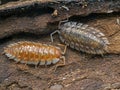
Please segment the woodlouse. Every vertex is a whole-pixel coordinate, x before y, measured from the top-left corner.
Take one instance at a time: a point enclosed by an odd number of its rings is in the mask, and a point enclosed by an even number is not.
[[[84,24],[70,21],[71,22],[64,22],[64,24],[59,25],[59,29],[61,30],[56,30],[55,32],[51,33],[51,40],[53,43],[53,35],[56,33],[60,34],[59,35],[60,40],[68,46],[70,46],[70,47],[79,51],[81,51],[92,54],[101,54],[101,55],[106,52],[108,52],[108,49],[107,49],[109,42],[107,38],[106,38],[104,34],[97,29],[89,26],[89,25]]]
[[[56,64],[61,58],[64,62],[63,65],[65,65],[65,57],[61,55],[64,55],[66,51],[66,45],[64,51],[62,52],[60,48],[55,46],[45,44],[32,42],[28,41],[22,41],[20,42],[11,44],[4,48],[4,51],[5,55],[11,59],[13,59],[17,62],[28,64],[39,65],[47,65]]]

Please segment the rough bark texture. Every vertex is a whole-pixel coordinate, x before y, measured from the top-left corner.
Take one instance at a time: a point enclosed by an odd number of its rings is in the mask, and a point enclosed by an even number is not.
[[[12,0],[15,2],[1,2],[0,9],[0,66],[0,90],[62,90],[60,89],[67,90],[120,90],[120,55],[119,57],[120,51],[120,21],[119,23],[120,17],[120,1],[118,0],[75,0],[60,0],[62,1],[54,0]],[[55,65],[47,66],[49,67],[39,66],[38,68],[34,68],[34,65],[29,65],[25,66],[24,64],[16,63],[12,60],[10,60],[2,54],[3,50],[3,47],[14,42],[16,42],[24,40],[45,43],[50,45],[50,33],[57,29],[59,21],[61,21],[68,18],[72,21],[82,22],[100,30],[100,31],[104,33],[110,42],[109,48],[109,52],[103,56],[94,55],[89,55],[85,53],[79,52],[70,48],[67,48],[66,56],[66,66],[57,68],[56,72],[52,71]],[[55,35],[54,40],[54,46],[62,42],[58,39],[58,35]],[[58,10],[58,16],[52,16],[54,10]],[[62,61],[59,62],[62,63]]]

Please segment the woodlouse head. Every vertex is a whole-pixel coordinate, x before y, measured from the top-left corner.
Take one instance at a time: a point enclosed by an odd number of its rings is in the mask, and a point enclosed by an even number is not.
[[[60,48],[57,48],[56,53],[55,51],[57,58],[60,58],[62,56],[62,52]]]

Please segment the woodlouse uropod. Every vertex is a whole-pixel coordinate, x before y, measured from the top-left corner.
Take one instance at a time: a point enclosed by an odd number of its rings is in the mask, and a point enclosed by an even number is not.
[[[64,63],[57,66],[60,66],[65,65],[65,57],[63,55],[65,54],[66,50],[66,45],[64,51],[62,52],[60,48],[55,46],[45,44],[32,42],[28,41],[22,41],[20,42],[11,44],[4,48],[4,54],[8,57],[10,58],[8,59],[13,59],[17,62],[28,64],[32,64],[37,66],[38,65],[48,65],[55,64],[61,59],[62,59]]]
[[[107,38],[106,38],[104,34],[97,29],[89,26],[90,25],[74,22],[70,21],[68,22],[64,21],[66,22],[62,21],[64,22],[63,24],[59,23],[59,28],[57,28],[61,30],[57,30],[50,34],[51,40],[53,43],[53,35],[56,33],[60,34],[59,35],[60,40],[68,46],[70,46],[70,47],[79,51],[81,51],[91,54],[101,54],[101,55],[106,52],[108,52],[108,49],[107,49],[109,42]]]

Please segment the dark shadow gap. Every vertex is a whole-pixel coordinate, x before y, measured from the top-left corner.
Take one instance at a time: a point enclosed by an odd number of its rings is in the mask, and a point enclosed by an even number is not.
[[[18,0],[1,0],[1,4],[0,5],[3,4],[5,4],[12,1],[20,1]]]
[[[19,39],[28,40],[28,39],[31,40],[29,39],[33,40],[37,40],[42,38],[46,38],[44,37],[49,36],[49,34],[47,35],[48,34],[43,35],[45,34],[41,35],[37,35],[33,33],[25,32],[21,32],[19,33],[13,34],[9,36],[4,38],[5,39],[0,39],[0,44],[7,43],[5,42],[12,41],[14,39],[16,39],[21,40]]]
[[[0,20],[5,19],[12,16],[19,17],[26,17],[24,16],[29,17],[33,17],[41,15],[47,13],[51,13],[49,14],[53,13],[54,9],[50,7],[38,6],[40,5],[36,4],[32,6],[27,7],[29,6],[21,7],[19,7],[15,9],[9,9],[5,11],[1,12],[0,13],[0,19],[2,19]]]
[[[79,16],[73,16],[68,19],[71,21],[73,21],[85,23],[89,21],[91,21],[97,19],[102,19],[112,17],[117,17],[115,18],[120,17],[120,12],[114,12],[112,13],[94,13],[90,14],[87,16],[83,16],[77,15]]]

